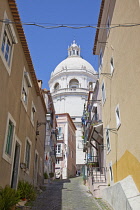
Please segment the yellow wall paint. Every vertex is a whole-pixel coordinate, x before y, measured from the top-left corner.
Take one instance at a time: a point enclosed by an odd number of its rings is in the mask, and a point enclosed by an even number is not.
[[[115,164],[114,163],[113,168],[114,182],[115,182],[119,181],[125,178],[129,175],[133,175],[132,176],[137,187],[140,192],[140,163],[133,154],[132,154],[128,151],[126,151],[119,161]]]

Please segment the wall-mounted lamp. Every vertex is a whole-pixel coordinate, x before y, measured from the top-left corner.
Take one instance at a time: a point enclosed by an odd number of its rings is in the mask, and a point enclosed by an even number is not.
[[[20,168],[22,169],[26,169],[26,163],[20,163]]]

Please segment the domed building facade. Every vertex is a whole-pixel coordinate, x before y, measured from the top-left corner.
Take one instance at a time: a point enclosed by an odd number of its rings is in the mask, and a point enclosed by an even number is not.
[[[85,156],[83,150],[82,138],[81,123],[81,119],[83,112],[84,104],[87,99],[89,91],[89,90],[93,90],[95,83],[97,79],[97,73],[94,69],[90,63],[83,59],[80,55],[80,46],[78,46],[74,40],[70,47],[68,47],[68,57],[59,64],[57,66],[53,72],[52,71],[51,77],[49,83],[50,90],[52,97],[55,109],[56,114],[67,113],[70,115],[76,127],[76,165],[82,166],[83,165],[85,161],[84,160]]]

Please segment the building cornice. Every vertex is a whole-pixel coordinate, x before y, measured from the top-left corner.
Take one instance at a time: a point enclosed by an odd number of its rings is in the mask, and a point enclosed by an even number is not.
[[[105,0],[102,0],[100,8],[100,12],[99,15],[97,28],[94,42],[93,54],[96,55],[96,49],[98,40],[99,30],[100,30],[99,27],[100,27],[102,18],[104,6],[105,4]]]

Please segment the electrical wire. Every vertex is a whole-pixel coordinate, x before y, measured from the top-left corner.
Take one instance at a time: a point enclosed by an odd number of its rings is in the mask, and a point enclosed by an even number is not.
[[[98,29],[104,29],[108,30],[116,28],[125,27],[131,27],[140,26],[140,23],[132,23],[128,24],[130,23],[120,24],[113,24],[109,27],[101,26],[102,27],[94,26],[94,24],[89,25],[87,24],[83,25],[85,24],[56,24],[46,23],[42,23],[42,25],[38,23],[33,23],[19,22],[15,22],[8,19],[7,19],[0,20],[0,22],[2,22],[6,24],[19,24],[23,25],[32,26],[40,27],[46,29],[51,29],[62,28],[79,29],[91,28]],[[49,25],[47,26],[44,25]]]

